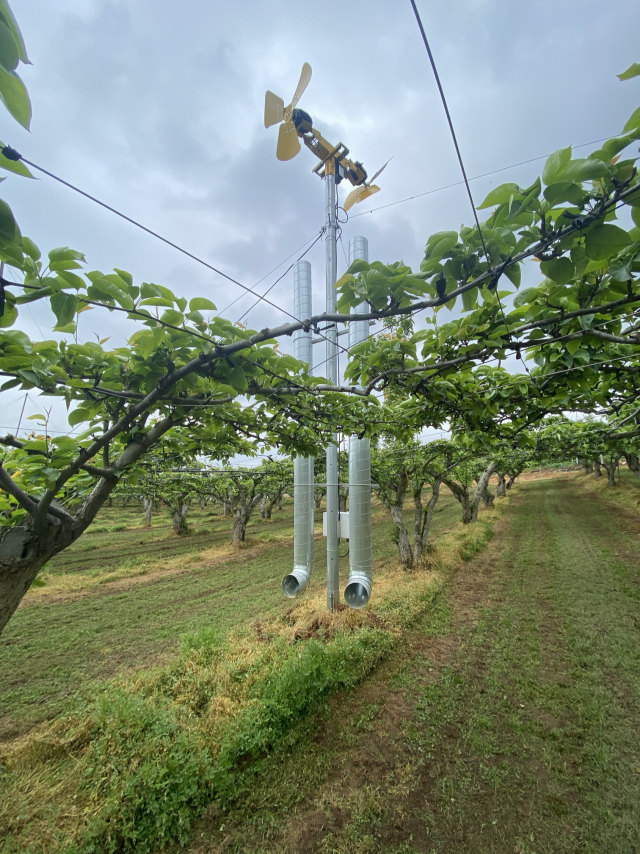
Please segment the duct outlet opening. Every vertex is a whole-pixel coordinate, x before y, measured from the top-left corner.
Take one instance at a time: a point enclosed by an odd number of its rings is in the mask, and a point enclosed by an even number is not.
[[[294,570],[283,579],[282,584],[283,593],[289,598],[295,598],[307,588],[311,572],[311,569],[304,566],[296,566]]]
[[[345,589],[344,594],[345,601],[348,606],[355,609],[364,607],[369,601],[372,585],[370,579],[362,578],[364,579],[351,581]]]
[[[295,575],[289,574],[283,579],[282,584],[283,593],[289,598],[296,598],[300,591],[300,584]]]

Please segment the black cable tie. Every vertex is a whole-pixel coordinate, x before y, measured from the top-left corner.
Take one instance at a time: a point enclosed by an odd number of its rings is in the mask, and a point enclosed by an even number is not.
[[[14,161],[18,161],[22,160],[22,155],[10,146],[5,146],[2,150],[3,156],[9,160]]]

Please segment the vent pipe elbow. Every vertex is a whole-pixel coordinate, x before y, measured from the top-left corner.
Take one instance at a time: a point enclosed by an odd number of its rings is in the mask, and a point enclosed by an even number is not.
[[[282,581],[282,589],[285,596],[295,598],[308,587],[313,567],[314,543],[314,457],[295,457],[294,462],[294,568]],[[312,295],[311,264],[305,260],[298,260],[294,268],[294,314],[299,321],[310,318],[312,314]],[[301,329],[294,332],[294,357],[312,367],[312,334]]]
[[[368,603],[372,588],[372,528],[371,505],[370,443],[368,438],[359,439],[351,436],[349,444],[349,481],[350,485],[349,524],[349,545],[350,567],[349,581],[344,593],[345,602],[352,608],[362,608]]]
[[[363,438],[351,437],[349,441],[349,510],[350,540],[349,545],[350,567],[349,581],[344,593],[345,602],[352,608],[362,608],[369,602],[372,589],[372,534],[370,444],[369,439]],[[365,237],[357,236],[351,239],[349,246],[349,258],[350,264],[357,259],[368,260],[368,242]],[[369,332],[369,321],[350,321],[349,326],[349,347],[367,339]],[[367,313],[367,305],[363,303],[350,312],[355,315]]]
[[[283,593],[289,598],[294,598],[305,590],[309,583],[313,567],[314,547],[314,459],[310,457],[296,457],[294,461],[294,566],[293,571],[284,578],[282,584]]]

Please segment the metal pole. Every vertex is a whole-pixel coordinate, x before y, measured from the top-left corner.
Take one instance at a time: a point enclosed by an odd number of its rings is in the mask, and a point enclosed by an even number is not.
[[[339,509],[338,434],[333,433],[334,444],[328,446],[326,452],[327,512],[327,609],[332,612],[339,602],[339,544],[338,529]],[[330,160],[325,163],[325,202],[326,224],[325,240],[326,262],[326,310],[329,314],[335,311],[336,301],[335,285],[337,278],[337,239],[336,205],[335,161]],[[337,329],[334,325],[325,332],[327,338],[326,351],[326,375],[328,380],[335,385],[338,381],[337,356]]]
[[[349,606],[357,608],[365,606],[370,598],[372,586],[372,543],[370,442],[368,438],[359,439],[352,435],[349,440],[349,515],[350,539],[349,546],[350,568],[349,580],[344,595],[345,601]],[[368,242],[365,237],[357,236],[351,239],[349,245],[349,260],[350,264],[359,259],[368,261]],[[349,322],[349,348],[367,339],[369,332],[368,321]],[[368,312],[368,306],[363,303],[351,310],[354,315]]]

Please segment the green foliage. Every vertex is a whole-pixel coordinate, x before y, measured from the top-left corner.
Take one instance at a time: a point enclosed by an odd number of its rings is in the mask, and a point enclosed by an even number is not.
[[[77,854],[111,854],[134,851],[144,854],[170,842],[185,843],[193,819],[212,798],[231,799],[247,762],[270,750],[331,693],[343,687],[353,687],[388,653],[395,641],[393,635],[381,629],[362,628],[350,634],[339,634],[328,644],[314,639],[294,645],[282,638],[268,654],[270,664],[266,671],[260,658],[248,667],[241,665],[236,676],[251,684],[243,711],[228,722],[218,744],[212,743],[198,722],[216,691],[215,672],[220,653],[220,637],[206,630],[183,640],[183,656],[164,674],[157,673],[152,693],[134,693],[118,685],[105,688],[90,707],[84,727],[88,728],[90,744],[83,761],[82,795],[92,815],[78,842],[69,849]],[[174,687],[180,673],[182,700],[175,700]],[[188,688],[182,675],[191,680]]]

